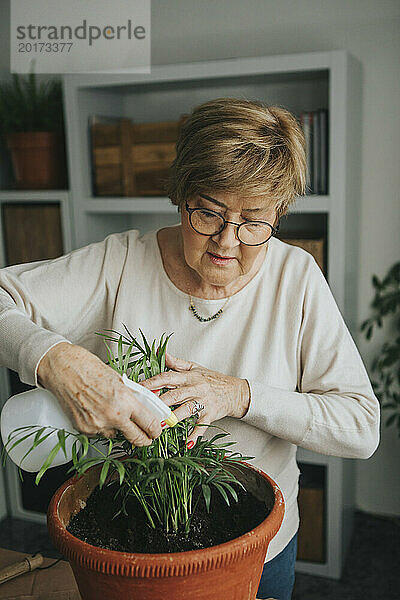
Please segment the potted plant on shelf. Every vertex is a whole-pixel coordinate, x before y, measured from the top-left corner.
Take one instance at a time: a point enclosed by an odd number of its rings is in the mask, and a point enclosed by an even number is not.
[[[386,420],[386,426],[396,426],[400,438],[400,317],[399,313],[400,307],[400,261],[391,266],[381,282],[375,274],[372,278],[372,283],[375,293],[371,306],[373,310],[373,315],[362,323],[361,329],[365,334],[367,340],[371,339],[375,325],[381,328],[386,317],[392,315],[396,318],[391,333],[392,339],[384,343],[372,361],[371,371],[375,376],[372,384],[383,409],[391,413]]]
[[[283,497],[278,487],[269,476],[244,462],[245,457],[228,449],[235,442],[221,443],[224,433],[218,433],[210,440],[201,437],[190,451],[185,444],[198,419],[193,416],[164,431],[149,447],[133,447],[119,432],[113,440],[98,436],[92,439],[80,433],[57,430],[56,441],[36,477],[37,484],[59,453],[71,448],[72,468],[76,475],[62,485],[52,498],[48,511],[48,526],[50,535],[57,547],[70,562],[83,600],[133,598],[148,600],[156,598],[207,600],[221,600],[221,595],[238,600],[255,600],[268,545],[280,527],[284,512]],[[142,332],[142,345],[126,328],[126,335],[109,329],[102,333],[107,350],[108,364],[120,374],[128,376],[131,381],[138,382],[165,370],[165,354],[169,336],[163,335],[158,343],[149,344]],[[16,429],[10,435],[4,449],[8,452],[29,438],[33,441],[25,455],[34,452],[54,431],[53,427],[33,426]],[[118,343],[115,356],[109,345],[110,341]]]
[[[14,171],[15,185],[16,189],[64,189],[67,183],[64,134],[63,101],[61,79],[51,79],[37,83],[36,76],[33,70],[25,77],[13,73],[11,82],[4,82],[0,84],[0,131],[5,138],[10,153]]]

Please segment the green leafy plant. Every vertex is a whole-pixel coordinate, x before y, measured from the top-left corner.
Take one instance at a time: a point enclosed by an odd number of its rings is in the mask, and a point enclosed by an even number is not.
[[[64,125],[63,116],[63,103],[62,86],[60,78],[41,81],[39,85],[33,70],[25,77],[12,73],[12,81],[0,83],[0,131],[4,133],[27,131],[61,131]]]
[[[391,331],[392,339],[384,342],[379,352],[374,358],[370,369],[376,377],[371,381],[376,394],[381,403],[382,408],[391,412],[386,421],[386,426],[396,425],[400,436],[400,317],[399,313],[400,305],[400,262],[396,262],[389,270],[381,282],[375,274],[372,278],[372,284],[375,290],[375,294],[371,306],[373,310],[373,315],[362,323],[361,329],[365,334],[367,340],[371,339],[375,326],[381,328],[385,317],[395,314],[395,323]]]
[[[127,504],[130,497],[135,496],[142,507],[151,527],[159,527],[168,533],[180,531],[189,533],[191,520],[202,497],[209,512],[212,492],[218,492],[229,506],[231,500],[237,501],[238,497],[234,485],[244,487],[229,470],[230,466],[240,467],[241,461],[251,458],[227,449],[236,442],[220,442],[227,433],[218,433],[210,440],[201,437],[190,451],[186,448],[187,439],[197,422],[197,417],[193,416],[167,429],[149,447],[133,447],[119,431],[114,439],[108,439],[100,435],[92,437],[47,427],[33,426],[15,429],[10,435],[5,448],[7,452],[30,436],[33,441],[25,457],[52,433],[57,430],[57,442],[45,460],[36,477],[37,485],[59,451],[63,451],[66,457],[66,440],[71,436],[75,437],[72,447],[72,465],[70,470],[82,475],[90,467],[101,465],[99,487],[119,483],[115,497],[118,509],[115,515],[127,514]],[[125,373],[130,379],[137,382],[167,370],[165,363],[166,348],[170,335],[163,334],[157,344],[155,339],[150,345],[141,330],[142,344],[123,325],[127,334],[121,334],[114,330],[105,330],[101,334],[106,347],[109,365],[121,375]],[[116,353],[112,351],[109,342],[116,343]]]

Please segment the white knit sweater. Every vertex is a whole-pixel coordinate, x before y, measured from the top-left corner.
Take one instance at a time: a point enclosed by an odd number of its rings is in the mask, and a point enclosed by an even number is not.
[[[36,385],[36,367],[42,356],[56,343],[67,340],[85,347],[105,360],[104,343],[93,332],[108,328],[121,331],[124,322],[132,333],[137,333],[140,326],[148,339],[159,338],[163,332],[173,333],[168,345],[170,353],[229,375],[248,379],[251,391],[250,409],[243,419],[225,418],[218,422],[238,442],[234,449],[255,457],[252,462],[274,478],[284,494],[286,511],[282,527],[270,545],[267,560],[271,559],[285,547],[298,528],[297,496],[299,471],[296,462],[296,445],[321,453],[353,458],[368,458],[377,447],[379,432],[379,406],[361,359],[323,275],[311,256],[301,249],[271,238],[263,265],[256,276],[230,299],[221,317],[211,322],[199,322],[188,309],[190,298],[171,282],[164,270],[155,232],[144,234],[132,229],[123,233],[110,235],[102,242],[87,246],[57,259],[9,267],[0,271],[0,363],[18,372],[22,381]],[[208,300],[195,298],[194,302],[199,314],[206,316],[214,314],[226,300]]]

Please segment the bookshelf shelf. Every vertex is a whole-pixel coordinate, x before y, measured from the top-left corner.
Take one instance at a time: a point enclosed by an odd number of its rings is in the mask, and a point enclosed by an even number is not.
[[[116,197],[109,197],[107,198],[90,198],[85,200],[85,212],[91,214],[123,213],[126,214],[142,214],[146,213],[151,214],[176,214],[177,208],[171,204],[168,198],[156,197],[136,197],[132,198]]]
[[[126,214],[176,214],[177,208],[171,204],[168,198],[160,197],[134,197],[130,198],[122,197],[108,197],[102,198],[93,197],[84,199],[84,211],[88,214],[113,214],[117,213]],[[324,213],[329,213],[329,196],[307,196],[300,198],[292,208],[291,212],[296,213],[313,213],[317,212]]]
[[[9,190],[11,191],[4,190],[0,190],[0,202],[6,201],[11,202],[58,202],[61,200],[66,201],[68,197],[68,191],[64,190]]]
[[[330,196],[309,195],[301,198],[298,198],[296,202],[292,207],[290,213],[330,213]]]

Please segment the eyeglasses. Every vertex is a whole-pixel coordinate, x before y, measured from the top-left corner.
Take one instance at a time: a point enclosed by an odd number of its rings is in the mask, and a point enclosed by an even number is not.
[[[264,244],[274,235],[279,231],[279,221],[276,228],[269,223],[264,221],[245,221],[241,224],[226,220],[221,214],[214,211],[203,208],[190,208],[186,202],[186,209],[189,215],[189,221],[192,228],[201,235],[212,236],[220,234],[225,228],[228,223],[236,225],[236,235],[239,241],[245,245],[252,246],[256,246]]]

